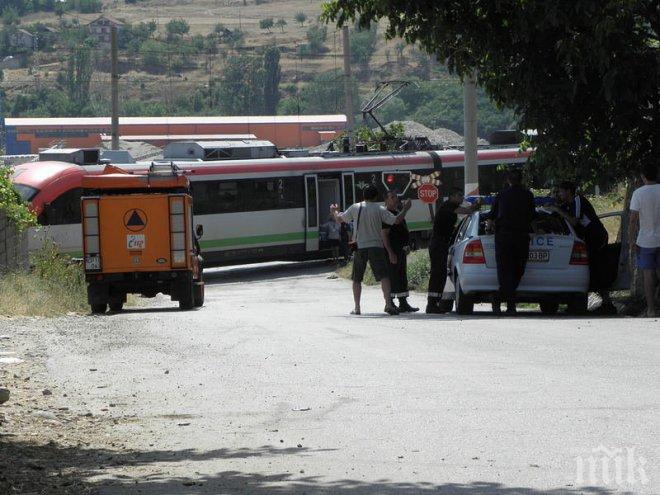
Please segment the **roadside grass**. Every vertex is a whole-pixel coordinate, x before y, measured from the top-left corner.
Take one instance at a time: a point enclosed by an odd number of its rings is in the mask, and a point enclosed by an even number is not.
[[[430,263],[428,250],[422,249],[411,253],[408,257],[407,271],[408,275],[409,289],[414,291],[425,292],[427,291],[430,272]],[[340,278],[351,279],[352,261],[346,265],[337,269],[337,274]],[[363,282],[366,285],[378,285],[369,266],[367,268]]]
[[[58,253],[53,245],[45,247],[31,258],[32,269],[29,273],[11,272],[0,275],[0,314],[8,316],[34,316],[51,317],[66,314],[70,312],[83,313],[88,312],[86,289],[83,271],[79,265],[71,262],[70,258]]]
[[[55,246],[51,245],[45,247],[31,258],[31,271],[27,273],[15,272],[0,274],[0,315],[12,317],[23,316],[53,317],[65,315],[69,313],[86,314],[90,312],[87,302],[86,284],[82,267],[67,256],[58,253]],[[126,306],[134,306],[138,303],[136,298],[129,295]]]

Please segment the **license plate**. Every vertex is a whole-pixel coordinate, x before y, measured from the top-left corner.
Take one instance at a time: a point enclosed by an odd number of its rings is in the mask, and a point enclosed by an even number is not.
[[[549,251],[545,250],[534,250],[529,252],[528,261],[531,262],[548,262],[549,260]]]
[[[141,234],[128,234],[127,237],[127,248],[129,251],[138,250],[145,250],[145,235]]]
[[[100,258],[97,256],[86,256],[85,259],[85,268],[88,270],[100,270]]]

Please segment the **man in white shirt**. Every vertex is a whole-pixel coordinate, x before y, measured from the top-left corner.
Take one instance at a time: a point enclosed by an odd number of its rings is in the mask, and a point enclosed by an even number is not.
[[[630,208],[629,243],[631,247],[635,249],[637,257],[637,265],[643,272],[645,298],[647,303],[647,316],[652,317],[657,316],[655,305],[655,295],[656,277],[660,282],[660,184],[658,184],[658,167],[654,164],[647,164],[643,169],[642,174],[643,186],[634,191],[631,199]]]
[[[331,205],[330,209],[332,214],[337,222],[353,222],[354,228],[353,240],[357,243],[358,247],[354,254],[352,275],[353,285],[353,293],[355,306],[351,314],[361,314],[360,303],[363,277],[368,262],[377,281],[380,281],[386,305],[384,311],[391,315],[395,315],[399,312],[390,299],[391,285],[388,276],[387,256],[383,239],[383,225],[390,225],[401,223],[411,206],[410,200],[404,202],[402,211],[396,216],[390,212],[383,206],[377,203],[378,191],[375,185],[370,184],[362,191],[365,201],[351,205],[345,212],[338,212],[338,205]],[[392,261],[392,254],[389,261],[396,264],[396,256]]]

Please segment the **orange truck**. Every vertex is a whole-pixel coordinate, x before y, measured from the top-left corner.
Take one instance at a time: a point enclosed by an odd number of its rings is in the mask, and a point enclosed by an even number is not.
[[[157,293],[169,294],[182,310],[202,306],[204,301],[204,286],[198,238],[204,233],[201,224],[193,231],[192,200],[189,181],[175,166],[153,164],[146,175],[132,174],[109,164],[101,174],[84,176],[82,180],[83,194],[81,198],[84,264],[88,293],[88,300],[92,313],[104,313],[109,305],[110,311],[121,311],[129,292],[153,298]]]

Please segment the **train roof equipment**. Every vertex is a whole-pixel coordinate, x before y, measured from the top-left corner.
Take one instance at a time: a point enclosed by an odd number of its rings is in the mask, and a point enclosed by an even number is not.
[[[222,141],[189,141],[169,143],[165,148],[163,155],[165,159],[191,160],[204,161],[274,158],[279,156],[276,146],[272,142],[264,140],[224,140]]]

